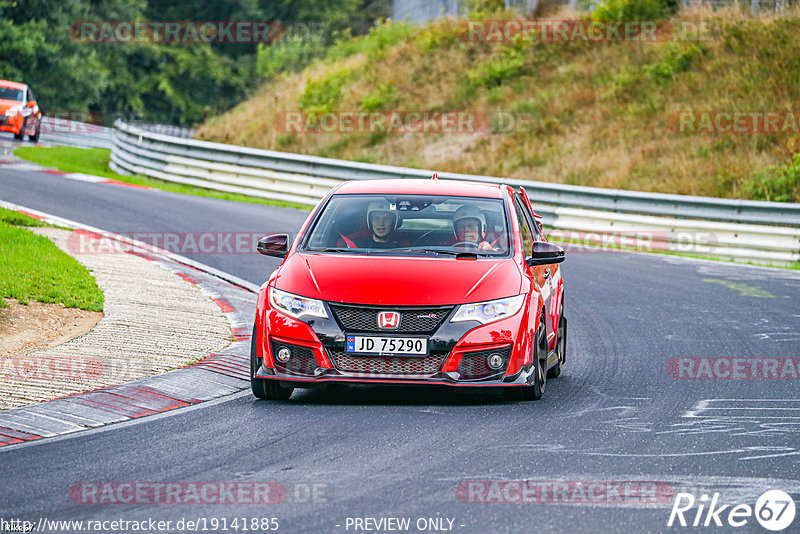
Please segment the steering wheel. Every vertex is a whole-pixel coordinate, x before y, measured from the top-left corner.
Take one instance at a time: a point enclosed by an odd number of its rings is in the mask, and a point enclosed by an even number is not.
[[[455,243],[451,246],[456,247],[474,248],[476,249],[480,247],[477,243],[469,241],[463,241]]]

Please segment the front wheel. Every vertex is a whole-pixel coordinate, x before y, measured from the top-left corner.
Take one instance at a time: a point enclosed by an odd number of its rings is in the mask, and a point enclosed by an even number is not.
[[[287,400],[292,394],[294,388],[288,388],[282,387],[278,381],[266,379],[256,378],[255,375],[261,364],[257,350],[257,331],[255,323],[251,340],[250,363],[251,391],[257,398],[267,400]]]
[[[562,311],[562,314],[559,320],[559,325],[557,333],[556,351],[558,356],[558,360],[555,366],[548,371],[548,378],[557,378],[562,373],[562,367],[565,362],[566,356],[567,328],[567,320]]]
[[[33,135],[29,135],[29,140],[33,142],[38,142],[40,137],[41,131],[41,121],[38,122],[35,132]]]
[[[535,367],[534,372],[534,382],[529,385],[509,388],[505,391],[506,397],[512,400],[520,400],[524,401],[539,400],[542,396],[544,392],[546,383],[547,375],[546,367],[547,363],[547,342],[544,318],[542,318],[536,333],[533,358]]]
[[[27,121],[25,120],[24,119],[20,128],[19,133],[15,133],[14,136],[16,140],[22,140],[24,139]]]

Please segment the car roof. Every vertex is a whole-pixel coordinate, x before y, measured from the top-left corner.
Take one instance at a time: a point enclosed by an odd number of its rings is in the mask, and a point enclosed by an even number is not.
[[[9,81],[5,80],[0,80],[0,86],[2,86],[15,89],[23,89],[27,88],[27,84],[16,82]]]
[[[460,196],[494,198],[503,198],[503,192],[508,186],[500,184],[439,179],[435,180],[429,179],[366,179],[345,182],[336,190],[336,194],[415,194]]]

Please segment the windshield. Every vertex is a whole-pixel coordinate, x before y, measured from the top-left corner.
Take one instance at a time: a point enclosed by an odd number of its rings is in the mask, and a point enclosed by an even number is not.
[[[0,99],[4,100],[8,100],[23,101],[23,92],[21,89],[17,89],[6,87],[0,86]]]
[[[425,255],[456,255],[468,253],[483,256],[507,255],[509,251],[508,223],[503,200],[439,195],[334,195],[327,204],[305,240],[303,250],[318,252],[359,254],[384,254],[410,256]]]

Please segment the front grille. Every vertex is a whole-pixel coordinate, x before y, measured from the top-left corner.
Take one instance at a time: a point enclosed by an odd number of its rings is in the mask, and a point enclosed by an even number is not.
[[[508,364],[511,351],[511,347],[506,348],[474,352],[469,352],[464,354],[458,368],[460,379],[467,380],[476,380],[488,378],[495,375],[503,375]],[[488,366],[487,357],[493,354],[500,354],[503,358],[504,362],[502,366],[499,370],[493,370]]]
[[[447,354],[433,354],[423,357],[396,357],[351,355],[340,350],[327,349],[335,367],[340,371],[350,373],[381,375],[430,375],[439,371]]]
[[[287,343],[283,343],[271,340],[271,346],[274,364],[277,371],[286,374],[291,374],[303,376],[313,376],[314,372],[317,367],[317,362],[312,349]],[[292,356],[285,364],[277,360],[277,353],[283,346],[291,350]]]
[[[436,330],[452,311],[453,307],[417,308],[405,308],[401,307],[393,308],[371,308],[339,304],[330,306],[335,317],[345,331],[354,332],[380,333],[383,332],[402,333],[433,334]],[[391,330],[381,329],[378,325],[378,314],[383,311],[395,311],[401,314],[399,327]]]

